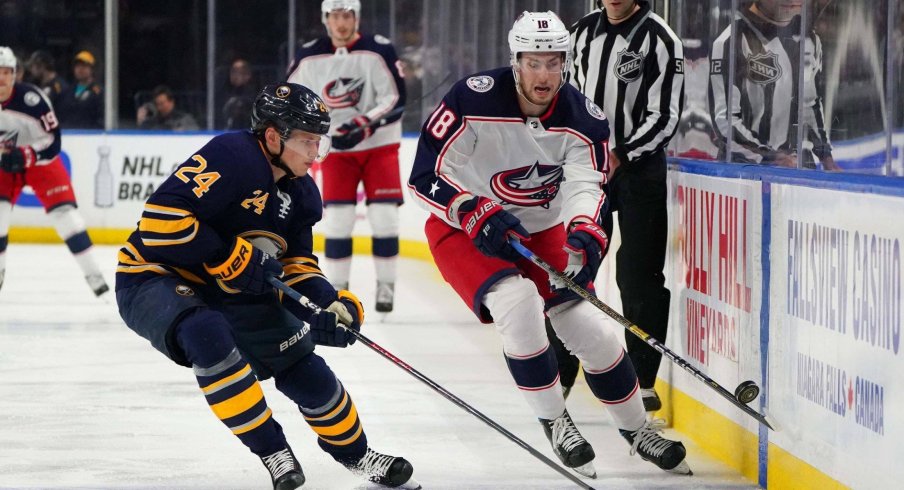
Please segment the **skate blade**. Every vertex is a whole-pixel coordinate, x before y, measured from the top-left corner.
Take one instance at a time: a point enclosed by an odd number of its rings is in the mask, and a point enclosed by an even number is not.
[[[588,478],[595,479],[597,478],[597,473],[594,466],[592,462],[588,462],[583,465],[572,468],[571,469],[583,476]]]
[[[665,471],[676,474],[691,476],[694,475],[692,471],[689,467],[686,460],[682,460],[678,465],[671,469]]]
[[[406,490],[421,490],[422,486],[413,478],[408,479],[410,480],[395,488]]]

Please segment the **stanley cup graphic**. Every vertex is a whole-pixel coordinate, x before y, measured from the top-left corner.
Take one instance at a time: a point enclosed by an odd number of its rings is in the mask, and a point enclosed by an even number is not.
[[[112,207],[114,203],[114,179],[109,161],[111,150],[108,145],[102,145],[97,148],[99,159],[94,181],[95,185],[94,194],[95,207],[105,208]]]

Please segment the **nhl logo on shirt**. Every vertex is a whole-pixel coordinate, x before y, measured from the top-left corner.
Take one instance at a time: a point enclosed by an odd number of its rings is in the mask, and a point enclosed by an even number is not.
[[[542,165],[536,162],[532,165],[526,166],[497,173],[491,178],[491,188],[501,202],[519,205],[528,207],[541,206],[549,209],[549,204],[556,196],[559,190],[563,174],[562,166],[552,165]]]
[[[750,81],[762,85],[770,84],[774,82],[782,76],[782,69],[778,62],[778,57],[776,53],[768,52],[752,56],[747,59],[748,69],[748,74]]]
[[[352,107],[358,104],[361,98],[364,86],[364,78],[338,78],[327,83],[323,89],[322,98],[329,107],[333,109]]]
[[[468,78],[466,82],[469,88],[476,92],[481,93],[487,92],[493,87],[494,81],[492,77],[488,76],[476,76]]]
[[[182,296],[192,296],[195,294],[192,288],[189,287],[185,285],[180,284],[176,286],[175,291],[178,294]]]
[[[617,78],[624,82],[629,83],[639,79],[642,72],[643,58],[643,54],[639,52],[634,52],[624,49],[618,53],[616,64],[614,68],[615,74]]]

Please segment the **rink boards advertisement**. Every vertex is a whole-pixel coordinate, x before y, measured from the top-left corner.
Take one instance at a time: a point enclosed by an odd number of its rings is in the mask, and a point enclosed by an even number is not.
[[[64,132],[62,140],[62,159],[72,178],[80,210],[93,237],[99,242],[122,240],[135,226],[141,215],[144,203],[153,192],[177,167],[218,133],[106,133],[82,133],[68,134]],[[31,190],[27,186],[12,215],[12,227],[27,228],[50,226],[43,209]],[[401,207],[400,236],[404,239],[423,241],[423,225],[427,215],[404,192],[407,203]],[[405,138],[400,151],[400,173],[404,181],[410,173],[417,139]],[[359,202],[358,219],[355,230],[355,235],[370,236],[370,231],[363,202]],[[312,174],[319,184],[320,173],[318,163],[312,170]],[[359,189],[359,201],[364,200],[363,189]]]
[[[772,184],[770,336],[769,341],[769,409],[784,430],[770,435],[770,441],[844,484],[860,487],[887,488],[896,487],[904,476],[899,460],[900,442],[904,436],[904,423],[899,416],[904,408],[904,362],[901,351],[902,289],[901,243],[904,238],[902,198]]]
[[[762,206],[758,183],[739,179],[731,179],[672,172],[670,222],[673,239],[670,281],[672,318],[668,346],[697,368],[730,389],[746,380],[761,381],[760,312]],[[745,415],[723,398],[683,370],[674,369],[672,373],[676,387],[748,430],[756,432],[756,422]]]

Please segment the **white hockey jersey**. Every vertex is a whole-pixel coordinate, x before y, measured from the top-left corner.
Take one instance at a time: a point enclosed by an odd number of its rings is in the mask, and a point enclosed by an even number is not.
[[[408,187],[417,202],[452,226],[460,227],[449,206],[462,195],[480,195],[500,202],[506,210],[518,217],[529,232],[535,233],[582,218],[599,224],[606,205],[604,186],[608,169],[608,123],[601,109],[570,85],[563,86],[546,113],[539,117],[526,117],[520,111],[512,68],[506,67],[477,74],[457,82],[423,126]]]
[[[44,92],[36,86],[25,83],[16,83],[9,98],[0,105],[0,143],[5,148],[22,147],[29,146],[35,151],[37,158],[37,165],[46,164],[59,154],[61,149],[61,142],[59,124],[50,102]]]
[[[319,38],[304,45],[296,57],[296,61],[289,71],[288,81],[306,86],[319,95],[330,109],[332,133],[339,126],[362,114],[374,122],[392,112],[386,124],[376,130],[371,137],[367,138],[349,151],[360,151],[400,142],[401,136],[401,111],[393,112],[405,105],[405,88],[396,52],[389,40],[383,36],[362,34],[359,39],[347,47],[335,48],[328,37]]]

